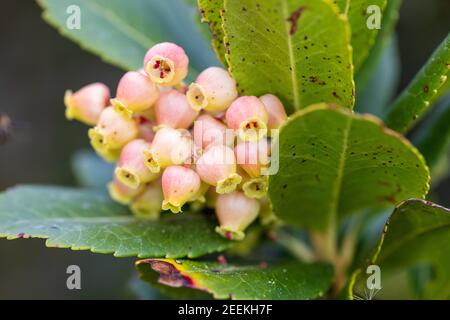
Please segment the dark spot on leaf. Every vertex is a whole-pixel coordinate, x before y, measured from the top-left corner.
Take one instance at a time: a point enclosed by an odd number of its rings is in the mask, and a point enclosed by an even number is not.
[[[298,10],[293,11],[290,17],[286,19],[288,20],[287,21],[291,22],[290,35],[291,35],[295,34],[298,28],[298,21],[306,7],[302,6],[297,9]]]
[[[333,91],[332,94],[334,97],[340,100],[341,100],[341,97],[335,92],[337,91]]]
[[[383,199],[383,200],[393,204],[397,204],[395,203],[397,202],[394,196],[392,195],[388,196],[385,196]]]

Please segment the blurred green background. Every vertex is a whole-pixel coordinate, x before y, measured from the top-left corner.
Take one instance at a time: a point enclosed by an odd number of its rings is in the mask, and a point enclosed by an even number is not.
[[[22,183],[38,183],[66,185],[74,185],[75,181],[70,168],[70,157],[76,149],[89,147],[85,126],[72,122],[67,122],[64,117],[63,94],[66,89],[77,89],[90,82],[99,81],[106,83],[113,91],[122,71],[104,63],[98,58],[82,51],[77,45],[62,37],[40,18],[40,9],[33,0],[8,0],[3,2],[0,14],[0,42],[2,46],[0,53],[0,112],[9,115],[16,124],[14,135],[8,143],[0,146],[0,190]],[[29,298],[45,299],[92,298],[132,298],[126,285],[134,273],[133,258],[117,259],[110,256],[58,249],[46,249],[42,240],[20,240],[12,241],[0,240],[0,299]],[[404,0],[397,30],[401,60],[401,78],[397,90],[401,90],[409,81],[444,37],[450,31],[450,0]],[[66,267],[72,264],[80,265],[82,272],[82,290],[69,291],[66,287]],[[450,206],[450,178],[441,182],[436,194],[439,204]]]

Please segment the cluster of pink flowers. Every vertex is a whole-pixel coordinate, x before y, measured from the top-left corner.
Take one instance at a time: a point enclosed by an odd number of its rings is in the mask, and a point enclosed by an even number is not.
[[[189,59],[182,48],[172,43],[161,43],[151,47],[145,56],[143,69],[125,73],[119,82],[115,97],[111,100],[109,89],[102,83],[90,84],[73,93],[69,91],[65,94],[66,115],[68,119],[76,119],[92,127],[89,131],[90,144],[100,156],[108,161],[117,161],[114,178],[108,187],[111,197],[118,202],[128,205],[136,216],[152,219],[158,218],[162,209],[178,213],[186,203],[203,204],[215,209],[220,225],[216,230],[228,239],[242,239],[246,228],[255,220],[262,209],[268,202],[266,197],[268,180],[264,172],[270,165],[271,148],[270,141],[271,132],[279,128],[287,119],[283,105],[276,96],[269,94],[260,97],[252,96],[239,96],[235,81],[225,68],[211,67],[200,73],[195,81],[187,87],[183,81],[188,73]]]

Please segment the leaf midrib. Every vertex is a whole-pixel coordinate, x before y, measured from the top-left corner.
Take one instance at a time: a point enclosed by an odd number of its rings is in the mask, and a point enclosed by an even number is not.
[[[336,226],[340,196],[344,174],[346,160],[346,156],[348,148],[348,143],[349,133],[351,128],[352,118],[348,117],[346,122],[346,126],[343,132],[344,136],[343,137],[342,148],[342,152],[341,152],[337,169],[337,173],[336,178],[333,185],[334,186],[332,195],[331,197],[329,213],[330,217],[329,218],[329,227],[333,228]]]
[[[289,22],[285,19],[284,26],[285,24],[285,29],[287,36],[287,43],[290,62],[291,67],[290,72],[292,87],[292,92],[294,100],[294,109],[296,110],[300,109],[299,93],[299,89],[296,74],[296,67],[293,49],[292,40],[289,29]],[[289,17],[287,2],[286,0],[281,0],[283,12],[283,14],[286,18]]]

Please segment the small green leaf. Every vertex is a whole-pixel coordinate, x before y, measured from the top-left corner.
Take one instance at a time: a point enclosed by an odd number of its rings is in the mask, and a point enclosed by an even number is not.
[[[375,28],[373,29],[369,29],[367,24],[368,20],[373,13],[367,11],[370,6],[378,6],[380,9],[380,13],[383,14],[385,8],[388,0],[335,0],[341,10],[348,18],[352,32],[351,39],[351,43],[353,50],[353,62],[356,74],[369,54],[370,50],[374,44],[379,30]]]
[[[226,66],[227,62],[225,58],[224,33],[222,26],[222,19],[221,15],[224,8],[224,0],[198,0],[198,4],[201,14],[202,18],[202,22],[208,23],[212,36],[211,43],[214,50],[219,60]]]
[[[113,175],[114,165],[106,162],[97,156],[94,151],[88,150],[80,150],[74,154],[71,160],[72,169],[76,178],[78,182],[79,186],[89,188],[105,188],[108,183],[112,180]]]
[[[195,25],[193,17],[196,10],[183,0],[79,0],[37,0],[44,10],[43,18],[61,33],[76,42],[89,51],[102,57],[105,61],[125,69],[142,69],[143,58],[147,50],[157,42],[171,41],[181,45],[186,51],[190,58],[193,69],[198,71],[211,65],[217,64],[214,54]],[[68,8],[75,5],[79,7],[81,12],[80,29],[71,29],[66,26],[71,11],[67,12]]]
[[[112,253],[118,257],[132,256],[145,257],[196,257],[213,252],[221,251],[231,246],[231,242],[225,240],[214,232],[215,221],[201,214],[194,214],[186,212],[178,215],[166,214],[159,220],[154,222],[136,219],[126,208],[115,203],[105,194],[99,191],[75,189],[58,187],[34,186],[21,186],[10,190],[0,195],[0,236],[8,239],[27,238],[40,238],[47,239],[46,243],[47,247],[69,248],[76,250],[90,250],[96,253]]]
[[[354,88],[349,26],[345,18],[339,14],[337,6],[329,1],[305,0],[268,0],[264,1],[252,0],[233,1],[225,0],[225,10],[223,14],[223,25],[225,33],[226,57],[232,74],[236,80],[242,95],[260,95],[268,93],[277,95],[283,102],[289,113],[314,103],[325,102],[333,102],[349,108],[354,106]]]
[[[250,299],[254,300],[269,299],[313,299],[323,296],[329,288],[333,279],[333,270],[331,266],[324,264],[312,264],[290,263],[264,267],[256,266],[224,265],[212,262],[206,262],[183,260],[159,259],[137,261],[137,267],[142,276],[146,277],[153,270],[160,273],[159,282],[172,287],[184,287],[206,291],[218,299]]]
[[[445,39],[435,51],[427,62],[403,92],[396,100],[389,109],[385,118],[387,126],[394,130],[401,132],[407,131],[428,109],[439,92],[440,88],[446,81],[450,66],[450,32]]]
[[[432,280],[427,283],[424,288],[423,297],[429,299],[450,299],[450,210],[427,201],[415,199],[411,199],[400,204],[395,210],[386,224],[376,253],[369,263],[378,265],[383,275],[383,279],[387,279],[397,272],[403,272],[408,269],[412,270],[417,267],[426,265],[432,267]],[[364,273],[360,271],[354,275],[353,283],[349,290],[352,297],[355,293]]]
[[[282,128],[279,137],[279,170],[277,174],[270,177],[269,194],[277,216],[286,222],[298,226],[322,231],[331,226],[338,220],[358,210],[370,207],[383,207],[390,206],[410,197],[422,198],[428,193],[429,173],[422,156],[408,141],[398,134],[384,127],[378,119],[372,116],[352,114],[348,110],[331,105],[319,104],[296,113]]]

